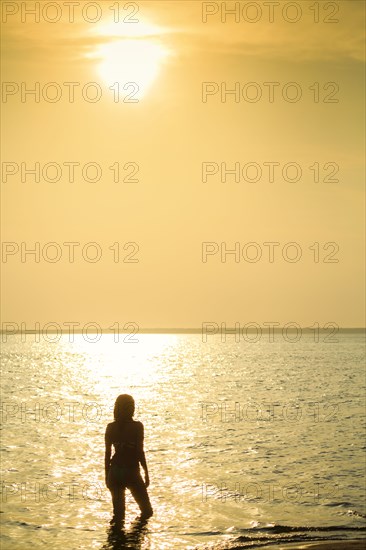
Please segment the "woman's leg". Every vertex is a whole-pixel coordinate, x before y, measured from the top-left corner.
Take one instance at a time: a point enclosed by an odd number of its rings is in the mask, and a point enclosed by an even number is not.
[[[110,488],[110,491],[112,496],[113,510],[114,515],[113,520],[115,523],[120,522],[124,520],[125,514],[125,486],[117,485]]]
[[[128,484],[128,488],[131,492],[132,495],[139,507],[141,512],[141,516],[145,518],[151,517],[153,515],[153,511],[147,491],[145,484],[143,480],[140,475]]]
[[[124,521],[125,513],[125,486],[121,478],[121,474],[120,470],[116,465],[112,465],[110,469],[108,474],[107,485],[111,493],[113,506],[113,511],[114,515],[111,523]]]

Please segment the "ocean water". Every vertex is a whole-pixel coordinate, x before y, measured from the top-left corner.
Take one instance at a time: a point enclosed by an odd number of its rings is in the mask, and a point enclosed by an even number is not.
[[[2,347],[2,548],[11,550],[51,548],[57,550],[135,548],[157,550],[172,549],[256,547],[279,541],[298,541],[366,537],[365,476],[365,357],[364,334],[343,332],[332,339],[305,333],[297,342],[289,342],[276,333],[272,343],[265,334],[256,342],[236,341],[229,335],[224,343],[218,334],[203,342],[200,334],[145,334],[136,336],[137,342],[125,342],[125,335],[104,335],[94,344],[81,335],[76,335],[72,343],[66,334],[52,343],[28,333],[22,343],[20,335],[8,336]],[[106,424],[113,420],[112,411],[115,399],[119,393],[132,393],[136,402],[135,418],[145,425],[145,448],[151,479],[149,491],[155,514],[145,525],[135,521],[138,511],[134,502],[128,497],[125,531],[113,532],[109,526],[112,509],[110,495],[104,484],[104,435]]]

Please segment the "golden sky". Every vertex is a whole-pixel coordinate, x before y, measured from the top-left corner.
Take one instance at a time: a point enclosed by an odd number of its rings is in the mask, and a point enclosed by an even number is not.
[[[102,327],[134,321],[141,327],[200,327],[202,323],[293,322],[306,326],[331,322],[347,327],[364,326],[364,2],[358,1],[316,2],[317,14],[307,0],[273,6],[273,20],[265,2],[238,2],[240,14],[224,16],[220,2],[179,1],[113,2],[75,2],[72,15],[70,2],[39,2],[39,14],[32,15],[36,2],[2,2],[2,114],[3,124],[2,167],[2,321],[28,324],[71,321],[99,323]],[[224,167],[241,171],[221,179]],[[39,162],[39,182],[29,171]],[[270,244],[275,242],[273,262],[269,261]],[[74,243],[74,262],[70,262],[71,246],[63,243]],[[24,251],[39,248],[39,258]],[[250,261],[257,252],[262,256],[257,262]],[[238,251],[225,256],[225,248]],[[301,251],[298,262],[289,261]],[[203,261],[202,251],[212,251]],[[25,92],[34,88],[39,96]],[[228,10],[236,3],[226,2]]]

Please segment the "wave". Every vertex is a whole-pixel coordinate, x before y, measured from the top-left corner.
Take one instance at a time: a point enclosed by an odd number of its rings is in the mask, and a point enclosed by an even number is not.
[[[328,526],[289,526],[277,524],[268,524],[270,525],[238,529],[227,531],[214,531],[195,533],[195,535],[223,535],[228,536],[228,534],[234,535],[232,540],[206,546],[205,544],[196,546],[196,550],[204,550],[205,548],[213,550],[237,550],[247,548],[258,548],[280,543],[299,543],[338,540],[351,540],[359,539],[364,540],[366,537],[366,526],[346,526],[342,525]],[[365,517],[363,514],[354,513],[360,517]]]

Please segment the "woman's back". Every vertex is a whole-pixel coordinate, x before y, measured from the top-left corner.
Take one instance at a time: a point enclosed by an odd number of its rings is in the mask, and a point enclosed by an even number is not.
[[[115,453],[112,458],[111,463],[120,466],[133,469],[138,469],[139,467],[140,452],[142,448],[143,440],[143,426],[141,422],[130,420],[118,420],[107,425],[107,437],[114,447]]]

